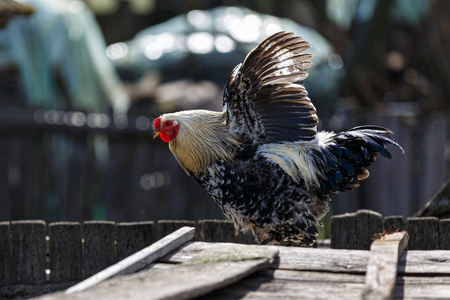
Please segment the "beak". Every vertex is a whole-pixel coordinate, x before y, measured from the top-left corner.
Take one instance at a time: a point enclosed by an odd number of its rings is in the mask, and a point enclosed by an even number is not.
[[[160,132],[158,131],[154,131],[153,139],[155,139],[158,135],[159,137]]]

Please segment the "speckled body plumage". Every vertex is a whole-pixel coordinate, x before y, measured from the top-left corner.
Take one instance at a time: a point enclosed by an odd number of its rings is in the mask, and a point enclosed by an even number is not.
[[[328,211],[328,201],[319,197],[312,191],[307,191],[303,182],[296,182],[276,164],[269,161],[264,157],[255,153],[248,152],[242,154],[238,154],[234,160],[227,162],[221,161],[217,162],[219,171],[214,176],[206,174],[198,178],[199,183],[222,209],[225,215],[233,221],[239,229],[253,232],[258,243],[273,243],[285,245],[311,245],[317,233],[316,225],[318,220]]]
[[[305,71],[309,67],[311,55],[304,52],[310,47],[307,42],[288,33],[280,32],[266,39],[250,52],[243,64],[236,67],[231,74],[224,91],[224,108],[222,112],[212,112],[201,110],[164,114],[154,122],[156,135],[161,134],[163,139],[169,143],[169,148],[187,174],[195,178],[239,229],[252,231],[258,243],[294,246],[311,246],[317,237],[319,221],[329,209],[329,201],[334,194],[357,187],[360,181],[370,176],[367,167],[374,162],[378,154],[391,158],[385,146],[392,144],[401,148],[390,136],[391,132],[387,129],[375,126],[358,127],[342,133],[317,132],[318,119],[314,108],[301,81],[308,75]]]

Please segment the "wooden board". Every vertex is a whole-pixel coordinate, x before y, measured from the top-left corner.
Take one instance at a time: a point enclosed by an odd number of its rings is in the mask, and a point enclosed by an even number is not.
[[[360,299],[360,293],[364,286],[364,275],[348,274],[343,274],[331,272],[320,272],[285,270],[263,270],[243,280],[237,284],[212,293],[200,298],[202,300],[248,299]]]
[[[415,274],[419,274],[431,276],[440,275],[445,275],[449,276],[450,272],[450,251],[439,250],[429,251],[411,251],[405,251],[404,255],[402,255],[399,261],[399,268],[398,272],[402,275]]]
[[[347,273],[365,273],[367,264],[369,257],[369,251],[359,250],[320,249],[308,248],[282,247],[278,247],[280,254],[279,263],[277,268],[282,269],[317,271],[323,271]]]
[[[423,300],[428,299],[450,299],[450,274],[447,274],[447,276],[401,276],[397,278],[397,283],[394,295],[394,299],[419,299]]]
[[[369,251],[359,250],[322,249],[291,247],[287,247],[277,246],[279,253],[279,258],[275,263],[277,268],[282,269],[338,272],[349,273],[365,273],[367,264],[369,257]],[[178,251],[161,259],[160,262],[177,263],[181,263],[190,259],[202,251],[211,247],[213,244],[201,242],[195,242],[185,246]],[[217,243],[214,245],[225,245],[227,244]],[[262,248],[270,246],[257,246]]]
[[[365,288],[362,295],[364,299],[392,299],[396,283],[397,271],[399,258],[405,249],[408,242],[408,234],[405,232],[398,232],[385,235],[373,242],[370,249],[370,258],[367,267],[365,284]]]

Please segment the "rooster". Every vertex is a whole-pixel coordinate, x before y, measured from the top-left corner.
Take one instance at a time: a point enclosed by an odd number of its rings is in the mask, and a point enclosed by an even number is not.
[[[230,75],[224,91],[222,111],[193,110],[163,114],[155,120],[154,138],[159,136],[167,143],[174,156],[187,174],[194,177],[220,207],[225,215],[233,221],[238,230],[251,231],[257,243],[290,246],[312,246],[316,239],[320,219],[327,213],[332,195],[358,187],[360,182],[370,176],[367,167],[374,162],[378,154],[390,159],[391,155],[386,149],[387,145],[392,144],[403,150],[390,136],[391,130],[376,126],[362,126],[340,133],[317,131],[318,119],[315,109],[302,82],[306,77],[312,55],[304,52],[311,47],[308,42],[290,33],[280,32],[265,39],[247,55],[243,63],[238,65]]]

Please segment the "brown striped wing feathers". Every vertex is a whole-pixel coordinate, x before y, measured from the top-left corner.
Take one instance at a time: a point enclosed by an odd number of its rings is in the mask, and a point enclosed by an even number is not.
[[[307,95],[308,94],[301,81],[308,76],[307,70],[311,64],[310,59],[312,55],[304,52],[310,48],[309,43],[291,33],[279,32],[262,41],[259,45],[248,54],[243,64],[237,66],[230,76],[224,93],[224,105],[227,110],[227,119],[232,129],[241,136],[247,136],[261,143],[286,141],[290,142],[302,140],[311,140],[315,138],[318,121],[315,108]]]

